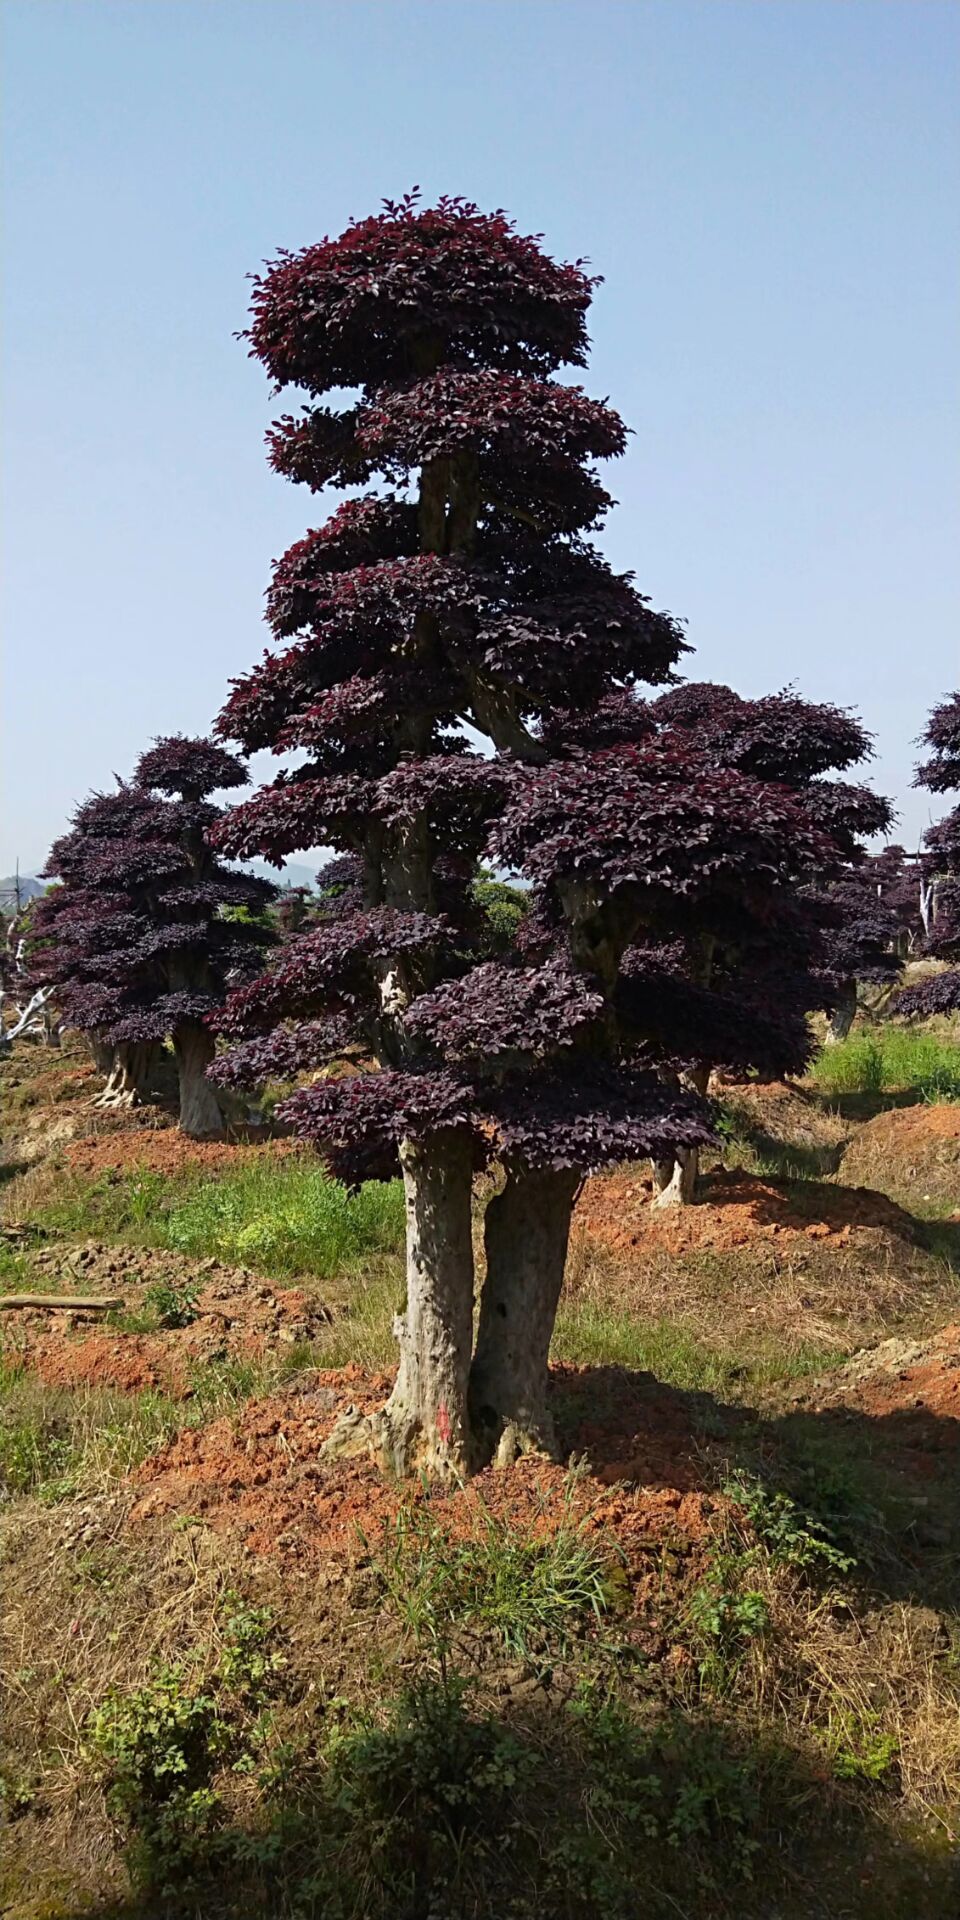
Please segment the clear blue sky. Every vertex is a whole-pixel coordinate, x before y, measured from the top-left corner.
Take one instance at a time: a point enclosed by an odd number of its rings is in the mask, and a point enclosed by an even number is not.
[[[207,729],[227,686],[262,650],[261,605],[270,559],[323,515],[318,501],[267,472],[261,438],[272,411],[265,379],[232,336],[245,322],[246,274],[278,248],[304,245],[415,183],[506,207],[559,256],[588,255],[606,280],[595,303],[589,390],[612,399],[636,432],[612,482],[619,501],[603,543],[658,604],[685,616],[697,653],[689,671],[756,694],[794,680],[805,695],[858,705],[878,740],[874,780],[898,799],[908,844],[927,819],[928,799],[909,790],[913,740],[931,703],[960,677],[958,497],[958,6],[938,0],[368,0],[6,0],[5,546],[5,782],[0,869],[35,870],[74,802],[130,765],[157,732]]]

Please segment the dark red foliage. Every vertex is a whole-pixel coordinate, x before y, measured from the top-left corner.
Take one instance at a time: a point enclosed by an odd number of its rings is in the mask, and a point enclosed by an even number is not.
[[[589,1172],[626,1160],[648,1157],[660,1160],[678,1150],[702,1144],[711,1138],[710,1116],[703,1102],[644,1068],[617,1067],[594,1061],[585,1068],[572,1062],[565,1071],[542,1076],[533,1084],[509,1081],[489,1092],[488,1098],[500,1156],[510,1164],[533,1170],[569,1168]]]
[[[895,1015],[911,1018],[930,1018],[936,1015],[949,1015],[960,1012],[960,968],[931,976],[899,992],[893,1002],[892,1010]]]
[[[472,1087],[448,1071],[385,1071],[346,1077],[300,1089],[276,1107],[279,1118],[291,1123],[299,1136],[315,1143],[332,1171],[352,1186],[366,1179],[389,1179],[397,1173],[397,1147],[401,1139],[421,1140],[434,1133],[452,1129],[467,1131],[473,1137],[478,1165],[489,1157],[491,1143],[481,1131],[480,1117]]]
[[[201,797],[213,790],[243,785],[248,777],[240,760],[212,742],[175,737],[157,741],[137,765],[135,784],[87,800],[77,809],[71,831],[55,844],[47,868],[63,882],[39,903],[34,971],[37,979],[54,986],[66,1025],[96,1030],[108,1044],[161,1041],[201,1022],[223,1002],[229,984],[256,969],[271,935],[261,923],[220,917],[225,908],[263,908],[275,890],[259,878],[227,872],[210,853],[205,836],[219,811]]]
[[[659,697],[654,710],[659,724],[694,732],[701,750],[717,759],[718,763],[764,779],[802,785],[831,770],[840,771],[870,755],[872,741],[855,714],[831,705],[806,702],[789,690],[754,700],[744,699],[727,686],[710,683],[690,683]]]
[[[823,937],[824,957],[818,970],[828,984],[837,989],[850,982],[879,986],[890,984],[898,978],[903,965],[898,948],[899,924],[896,915],[883,899],[869,862],[841,873],[825,893],[813,897],[832,911],[824,915]]]
[[[826,778],[864,757],[870,743],[854,716],[786,694],[745,702],[727,688],[671,686],[685,643],[680,622],[652,606],[585,538],[611,502],[591,463],[623,452],[626,430],[614,411],[555,377],[562,364],[583,365],[591,282],[580,266],[558,266],[504,218],[449,199],[428,210],[410,199],[298,255],[284,254],[255,282],[250,347],[279,386],[298,384],[310,404],[271,429],[272,464],[308,486],[399,483],[411,496],[367,491],[293,546],[275,565],[267,618],[287,647],[235,681],[217,732],[249,749],[299,750],[307,756],[213,829],[221,851],[276,860],[323,843],[349,860],[342,890],[331,884],[317,924],[287,942],[271,969],[232,997],[220,1029],[239,1045],[217,1072],[248,1086],[256,1072],[297,1075],[324,1063],[341,1030],[367,1045],[382,1070],[298,1090],[280,1111],[350,1180],[396,1170],[396,1142],[456,1126],[469,1132],[478,1158],[498,1154],[519,1167],[596,1167],[619,1157],[670,1151],[706,1138],[706,1108],[676,1086],[675,1064],[692,1060],[797,1071],[810,1051],[804,1016],[824,954],[822,918],[800,893],[835,876],[857,839],[889,818],[884,801]],[[514,948],[491,960],[471,875],[493,855],[535,884]],[[623,954],[643,939],[657,946],[643,989]],[[469,752],[456,730],[465,721],[490,742],[490,755]],[[673,688],[650,705],[637,696],[639,686]],[[795,965],[784,973],[783,950],[794,935]]]
[[[935,792],[946,792],[960,789],[960,692],[955,692],[932,710],[922,742],[933,749],[931,758],[917,766],[914,784]]]
[[[657,964],[657,956],[632,948],[626,956],[614,1003],[625,1035],[652,1042],[681,1069],[706,1063],[733,1074],[752,1069],[767,1079],[804,1072],[816,1047],[804,1010],[761,995],[755,978],[748,993],[740,980],[739,991],[723,992],[691,981],[680,954],[672,967]]]
[[[405,1030],[450,1061],[498,1070],[506,1057],[550,1058],[584,1039],[584,1029],[596,1024],[606,1009],[603,993],[561,957],[555,957],[539,968],[520,968],[491,961],[476,968],[461,979],[447,982],[417,998],[404,1019]]]
[[[210,741],[177,735],[161,739],[141,757],[134,772],[134,784],[140,788],[186,799],[200,799],[214,792],[248,784],[249,774],[237,757]]]
[[[441,917],[387,907],[331,915],[319,926],[286,942],[272,970],[234,992],[216,1026],[230,1038],[246,1038],[269,1031],[285,1016],[311,1017],[328,1007],[337,1012],[347,1008],[373,1006],[376,1002],[378,963],[403,955],[414,959],[450,947],[450,928]]]
[[[321,1068],[342,1056],[363,1039],[359,1020],[343,1016],[330,1016],[320,1021],[301,1023],[291,1028],[277,1027],[267,1036],[241,1042],[217,1058],[209,1070],[208,1077],[217,1084],[248,1091],[260,1089],[269,1080],[292,1080],[309,1071]]]
[[[499,856],[555,892],[565,881],[596,889],[601,896],[631,888],[639,903],[639,919],[669,922],[673,901],[705,901],[713,894],[747,895],[799,876],[808,867],[831,860],[832,844],[809,821],[801,805],[787,788],[761,782],[704,760],[694,745],[669,742],[609,749],[526,771],[518,777],[493,839]]]
[[[415,194],[385,205],[382,214],[351,224],[344,233],[294,254],[282,252],[264,275],[254,278],[250,348],[280,387],[293,382],[317,395],[337,386],[376,388],[421,372],[425,340],[435,344],[439,363],[506,367],[540,374],[566,362],[583,365],[586,357],[585,316],[595,282],[577,265],[558,265],[544,254],[536,238],[523,238],[503,212],[485,214],[463,199],[445,198],[432,208],[421,209]]]

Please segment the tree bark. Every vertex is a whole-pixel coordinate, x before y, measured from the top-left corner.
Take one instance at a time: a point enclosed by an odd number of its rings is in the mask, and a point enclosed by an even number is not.
[[[152,1043],[122,1043],[112,1049],[112,1062],[105,1087],[92,1103],[97,1109],[127,1109],[143,1104],[149,1096],[151,1076],[154,1068],[157,1050],[156,1045]]]
[[[467,1396],[472,1334],[473,1260],[471,1225],[472,1156],[469,1138],[449,1131],[420,1144],[405,1139],[399,1147],[407,1207],[407,1299],[393,1326],[401,1349],[397,1380],[384,1408],[364,1417],[351,1407],[340,1419],[322,1450],[327,1457],[367,1452],[398,1476],[420,1468],[435,1477],[457,1480],[466,1476],[472,1468]]]
[[[679,1148],[676,1155],[668,1159],[653,1162],[654,1190],[652,1205],[656,1210],[690,1204],[695,1198],[699,1173],[700,1151],[699,1147]],[[680,1076],[681,1083],[702,1096],[706,1094],[711,1070],[709,1066],[699,1066]]]
[[[469,1402],[477,1464],[507,1465],[519,1454],[535,1450],[556,1456],[556,1438],[547,1405],[548,1356],[563,1279],[573,1204],[580,1182],[579,1173],[564,1170],[508,1175],[505,1188],[488,1203],[485,1219],[486,1277],[482,1293],[476,1348],[470,1375]]]
[[[699,1148],[678,1149],[678,1157],[653,1163],[654,1183],[653,1207],[659,1209],[690,1204],[695,1197],[699,1171]]]
[[[199,1139],[222,1137],[225,1130],[223,1114],[215,1091],[206,1077],[206,1071],[215,1056],[215,1042],[209,1030],[198,1023],[189,1023],[177,1029],[173,1037],[179,1081],[180,1103],[179,1128],[190,1137]]]
[[[840,1000],[828,1019],[825,1044],[829,1046],[836,1045],[846,1038],[850,1031],[857,1011],[857,996],[856,983],[851,981],[844,984]]]
[[[109,1078],[114,1067],[116,1049],[95,1031],[91,1030],[86,1034],[87,1042],[96,1070],[105,1078]]]

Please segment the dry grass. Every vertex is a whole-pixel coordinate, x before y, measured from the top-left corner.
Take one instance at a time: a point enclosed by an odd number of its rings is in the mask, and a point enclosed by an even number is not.
[[[674,1325],[683,1337],[715,1353],[735,1356],[733,1366],[781,1356],[781,1377],[814,1367],[898,1329],[922,1331],[956,1310],[957,1280],[943,1256],[876,1230],[847,1245],[802,1239],[783,1245],[763,1240],[727,1251],[701,1250],[678,1259],[663,1251],[640,1251],[628,1261],[599,1247],[586,1233],[574,1230],[555,1344],[557,1357],[596,1359],[603,1341],[605,1324]]]

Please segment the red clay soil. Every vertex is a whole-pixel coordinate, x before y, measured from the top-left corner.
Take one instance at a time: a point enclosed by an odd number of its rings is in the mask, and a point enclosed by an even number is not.
[[[855,1357],[833,1379],[828,1375],[817,1403],[824,1406],[842,1401],[843,1407],[877,1417],[891,1415],[934,1415],[939,1420],[958,1423],[944,1429],[944,1440],[952,1447],[960,1445],[960,1323],[953,1323],[923,1342],[885,1341],[873,1351]]]
[[[383,1402],[391,1383],[387,1375],[371,1378],[351,1368],[312,1373],[308,1390],[248,1405],[238,1417],[179,1434],[133,1476],[146,1488],[133,1508],[134,1521],[173,1511],[197,1515],[218,1529],[238,1527],[250,1552],[273,1553],[312,1564],[331,1555],[355,1555],[362,1536],[372,1545],[404,1505],[425,1503],[454,1537],[472,1531],[490,1513],[522,1524],[529,1532],[551,1532],[567,1517],[598,1534],[615,1534],[619,1549],[634,1564],[664,1539],[695,1542],[706,1537],[717,1502],[698,1489],[703,1467],[694,1457],[694,1437],[683,1399],[645,1377],[622,1375],[617,1370],[561,1368],[554,1372],[555,1401],[565,1440],[603,1463],[580,1476],[533,1456],[502,1472],[487,1471],[462,1489],[427,1492],[416,1480],[401,1488],[364,1458],[319,1462],[318,1449],[340,1411],[352,1404],[367,1412]],[[581,1411],[588,1379],[591,1419],[585,1423]]]
[[[910,1216],[889,1199],[870,1190],[815,1181],[777,1182],[744,1172],[719,1169],[704,1176],[701,1196],[690,1206],[660,1210],[651,1209],[651,1181],[638,1174],[616,1174],[587,1181],[574,1220],[587,1234],[618,1254],[660,1251],[678,1255],[701,1249],[726,1251],[761,1240],[829,1240],[843,1245],[863,1230],[883,1229],[913,1243],[917,1232]]]
[[[66,1147],[64,1157],[69,1167],[86,1175],[140,1168],[153,1172],[175,1174],[194,1168],[211,1171],[231,1165],[235,1167],[251,1157],[273,1156],[295,1150],[291,1141],[249,1142],[191,1140],[176,1128],[141,1125],[117,1133],[80,1139]]]
[[[183,1356],[168,1348],[160,1337],[99,1333],[75,1342],[53,1332],[22,1349],[21,1362],[50,1386],[70,1388],[85,1386],[135,1393],[146,1389],[159,1389],[179,1398],[187,1391],[187,1372]]]
[[[245,1271],[207,1261],[200,1272],[173,1256],[139,1250],[117,1250],[92,1244],[77,1252],[78,1265],[71,1276],[108,1293],[119,1291],[129,1312],[142,1308],[150,1284],[202,1282],[194,1307],[195,1317],[188,1326],[141,1334],[111,1330],[82,1310],[71,1309],[67,1294],[62,1312],[22,1309],[10,1321],[6,1359],[38,1375],[46,1384],[57,1387],[87,1386],[133,1392],[157,1387],[176,1399],[189,1397],[197,1369],[219,1359],[257,1359],[274,1350],[313,1339],[331,1319],[331,1311],[322,1301],[299,1287],[276,1287]],[[64,1257],[61,1249],[45,1256],[52,1272],[63,1272],[55,1263]]]

